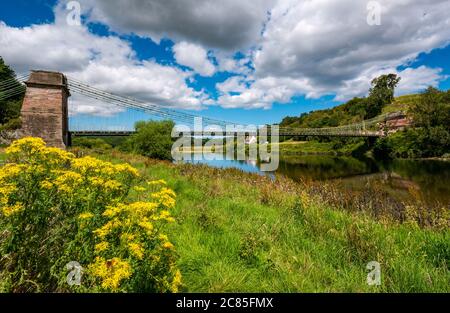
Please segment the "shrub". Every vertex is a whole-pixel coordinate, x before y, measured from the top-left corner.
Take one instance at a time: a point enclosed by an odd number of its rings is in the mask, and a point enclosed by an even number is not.
[[[21,119],[19,118],[12,118],[14,119],[10,119],[9,121],[2,125],[0,125],[0,131],[4,131],[20,129],[22,125]]]
[[[103,150],[110,149],[112,146],[100,138],[93,138],[79,137],[75,137],[72,142],[73,146],[77,146],[92,149],[96,149]]]
[[[181,276],[175,265],[175,251],[167,236],[160,231],[163,224],[174,221],[169,212],[175,205],[175,193],[161,181],[146,183],[146,187],[134,186],[139,178],[139,171],[127,164],[114,164],[89,157],[75,158],[73,154],[57,148],[46,147],[44,141],[38,138],[24,138],[14,142],[7,150],[7,164],[0,168],[0,249],[2,257],[0,264],[0,278],[4,291],[25,292],[81,291],[86,292],[109,291],[146,292],[176,292],[180,285]],[[70,286],[67,281],[67,264],[73,261],[79,262],[84,269],[81,284]],[[130,192],[146,193],[139,202],[129,203],[127,199]]]
[[[136,133],[129,138],[124,145],[125,149],[131,151],[138,153],[145,156],[157,159],[170,160],[172,159],[171,152],[173,141],[171,135],[172,130],[175,124],[171,121],[140,121],[135,124]]]

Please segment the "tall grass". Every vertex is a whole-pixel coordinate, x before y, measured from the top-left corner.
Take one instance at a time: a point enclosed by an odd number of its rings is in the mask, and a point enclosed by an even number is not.
[[[171,236],[179,254],[178,265],[183,276],[183,290],[190,292],[433,292],[450,292],[450,235],[447,216],[443,213],[429,218],[429,222],[421,224],[416,215],[418,211],[412,206],[400,221],[389,215],[387,209],[374,216],[363,209],[375,200],[375,196],[365,195],[353,201],[349,195],[339,195],[333,188],[309,183],[297,183],[282,177],[271,178],[242,172],[235,169],[220,169],[191,164],[179,165],[147,159],[142,157],[113,152],[97,156],[114,162],[127,161],[137,168],[146,179],[165,179],[177,195],[178,202],[173,212],[176,222],[165,230]],[[381,264],[382,282],[380,286],[369,286],[366,282],[368,271],[365,264],[374,260]],[[352,211],[343,210],[347,203],[358,203]]]

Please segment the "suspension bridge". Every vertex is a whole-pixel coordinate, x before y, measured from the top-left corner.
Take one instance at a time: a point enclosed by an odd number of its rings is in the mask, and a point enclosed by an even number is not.
[[[68,99],[71,94],[78,94],[88,101],[103,102],[114,111],[118,109],[126,112],[129,118],[134,115],[138,116],[135,121],[146,119],[160,119],[171,120],[178,124],[193,126],[196,119],[201,118],[203,125],[215,125],[224,130],[221,135],[234,135],[240,129],[246,131],[245,125],[208,117],[156,104],[97,88],[72,77],[67,77],[61,73],[44,71],[32,71],[31,74],[18,75],[15,79],[0,81],[0,100],[3,100],[25,94],[21,114],[25,132],[35,134],[41,132],[46,132],[58,137],[60,127],[62,130],[61,135],[65,144],[70,143],[70,136],[126,136],[135,132],[131,125],[120,125],[124,122],[117,119],[117,123],[112,123],[112,118],[91,117],[89,122],[80,124],[76,116],[68,116]],[[303,128],[279,127],[278,132],[280,136],[322,136],[353,137],[377,137],[384,136],[386,132],[379,126],[388,121],[400,119],[406,117],[402,111],[388,114],[380,115],[375,118],[344,126],[316,128]],[[269,135],[273,128],[269,125],[257,129],[258,133],[264,129]],[[205,135],[202,131],[192,131],[190,135]],[[226,131],[231,127],[233,131]]]

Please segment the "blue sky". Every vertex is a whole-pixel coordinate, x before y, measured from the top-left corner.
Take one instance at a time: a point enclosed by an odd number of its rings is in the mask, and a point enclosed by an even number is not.
[[[394,18],[398,8],[394,7],[382,25],[377,29],[367,27],[366,33],[359,33],[335,42],[330,50],[325,40],[311,43],[311,37],[301,30],[294,34],[306,40],[302,47],[295,38],[289,39],[289,30],[281,35],[276,31],[280,26],[301,21],[307,26],[311,16],[303,16],[299,13],[311,9],[300,2],[289,7],[289,14],[278,14],[281,9],[269,1],[255,1],[255,9],[251,8],[247,16],[243,16],[233,24],[242,23],[241,28],[248,31],[245,36],[238,36],[231,23],[221,18],[221,7],[216,13],[218,17],[214,19],[195,15],[195,19],[189,21],[189,2],[186,8],[186,17],[180,18],[185,27],[177,27],[176,22],[147,20],[139,15],[139,7],[130,3],[129,9],[117,15],[122,4],[113,0],[105,7],[105,1],[81,1],[82,13],[82,27],[96,40],[107,39],[112,48],[83,47],[84,43],[74,41],[75,60],[84,58],[79,52],[101,49],[88,57],[87,65],[93,68],[112,66],[108,58],[123,58],[131,76],[134,70],[139,71],[144,67],[151,67],[157,74],[162,70],[172,71],[158,81],[164,88],[166,76],[180,84],[191,94],[186,98],[176,93],[176,85],[160,103],[150,88],[148,99],[162,105],[170,104],[193,113],[214,118],[248,124],[277,123],[286,115],[295,116],[303,112],[332,107],[352,97],[365,95],[370,80],[374,75],[393,70],[406,77],[404,85],[400,86],[400,94],[419,91],[429,84],[445,90],[450,88],[450,55],[449,34],[443,27],[448,25],[448,19],[440,15],[441,7],[417,7],[403,13],[413,15],[423,11],[430,15],[434,14],[435,26],[442,19],[442,28],[436,27],[428,36],[436,35],[440,39],[425,45],[426,37],[414,47],[415,34],[403,39],[409,50],[404,53],[388,41],[383,43],[384,35],[397,32],[401,35],[409,26],[405,24],[404,29],[395,28],[388,18]],[[37,34],[44,34],[44,28],[35,25],[49,25],[54,28],[46,38],[61,28],[55,20],[55,14],[64,14],[65,1],[59,2],[61,9],[57,10],[58,1],[30,0],[18,0],[0,3],[0,20],[7,24],[0,31],[22,35],[23,27],[32,27]],[[0,55],[18,71],[47,65],[27,56],[18,57],[14,49],[27,50],[26,40],[19,41],[23,44],[16,47],[4,44],[0,50]],[[93,69],[88,71],[68,65],[56,57],[51,69],[67,71],[78,77],[87,79],[120,94],[123,90],[114,90],[114,84],[101,81],[101,77]],[[373,44],[376,49],[390,51],[382,57],[378,53],[363,60],[358,55],[354,65],[350,56],[361,49],[349,50],[338,59],[333,59],[333,50],[348,49],[350,43],[355,46]],[[122,112],[104,119],[109,123],[132,125],[134,118],[150,118],[145,115]],[[98,111],[80,109],[73,119],[79,124],[92,123]],[[63,42],[65,37],[61,36],[61,47],[57,39],[48,39],[53,52],[71,48],[71,43]],[[146,99],[146,89],[137,85],[129,95]],[[115,56],[114,46],[122,43],[129,45],[120,56]],[[332,11],[333,0],[328,7],[319,7],[325,14]],[[178,14],[174,8],[167,7],[165,14]],[[427,25],[425,19],[423,28],[416,28],[416,34],[422,34]],[[203,59],[195,57],[195,51],[206,52]],[[74,102],[81,108],[88,107],[81,99]],[[103,54],[98,65],[94,63],[96,54]],[[339,67],[343,57],[351,66]],[[237,6],[235,15],[244,14],[247,7],[240,10]],[[234,69],[225,68],[225,61],[236,65]],[[191,106],[183,107],[183,99],[193,102]],[[318,48],[310,54],[308,45]],[[253,11],[261,11],[260,16],[254,17]],[[324,35],[333,37],[333,29]],[[218,84],[231,82],[221,89]],[[222,15],[230,14],[225,6]],[[353,38],[362,38],[360,42],[352,42]],[[256,21],[244,21],[249,16]],[[114,11],[109,7],[115,5],[118,9]],[[378,37],[380,42],[371,43]],[[287,64],[292,59],[294,63]]]

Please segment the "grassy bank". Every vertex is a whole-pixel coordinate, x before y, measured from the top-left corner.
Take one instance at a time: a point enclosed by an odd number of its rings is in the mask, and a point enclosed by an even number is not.
[[[313,141],[286,141],[279,144],[280,157],[283,158],[283,156],[302,155],[306,155],[310,154],[314,155],[351,155],[360,149],[364,144],[364,142],[359,142],[343,144],[338,144],[335,142],[320,142],[312,140]]]
[[[183,290],[190,292],[229,292],[233,291],[302,292],[348,291],[353,292],[388,292],[450,291],[450,234],[446,217],[439,216],[432,227],[419,227],[413,213],[407,213],[404,223],[400,224],[382,216],[376,220],[364,212],[349,212],[336,208],[332,209],[321,200],[314,197],[313,188],[280,177],[274,181],[270,178],[241,172],[233,169],[221,170],[199,165],[178,165],[115,152],[107,155],[95,155],[100,158],[115,162],[126,161],[139,169],[144,180],[163,178],[177,194],[177,204],[173,214],[177,221],[166,230],[176,247],[179,258],[178,264],[183,276]],[[366,282],[368,271],[365,265],[372,260],[381,263],[382,285],[369,287]]]
[[[297,141],[290,140],[278,143],[281,158],[298,155],[350,155],[359,149],[362,143],[349,144],[337,146],[335,142],[319,142],[314,140],[310,141]],[[190,148],[184,148],[182,151],[185,153],[203,152],[203,147],[192,147]],[[216,148],[222,150],[225,154],[227,147],[225,146]],[[234,150],[237,151],[237,147],[235,145]],[[246,147],[246,151],[248,151],[248,144]]]

